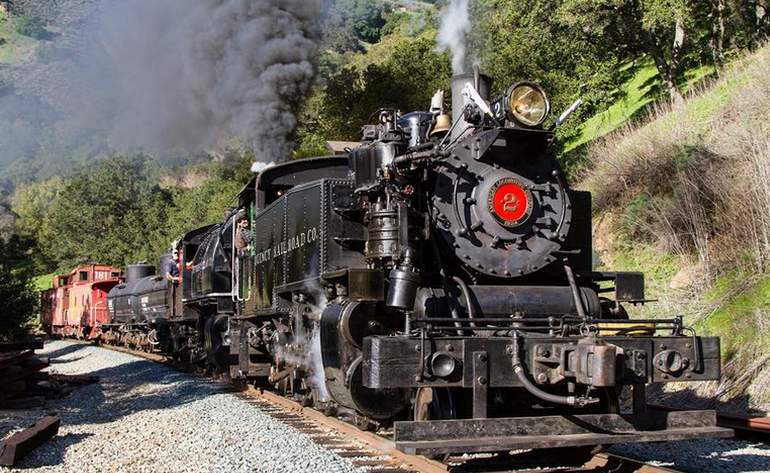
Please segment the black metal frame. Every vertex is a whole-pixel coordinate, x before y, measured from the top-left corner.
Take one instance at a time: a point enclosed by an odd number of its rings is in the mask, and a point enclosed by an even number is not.
[[[436,455],[463,452],[486,452],[613,444],[617,443],[670,441],[690,439],[732,437],[732,429],[717,427],[715,410],[703,411],[651,412],[639,415],[602,414],[566,415],[481,419],[463,419],[409,422],[395,422],[394,427],[394,440],[398,449],[411,454]]]

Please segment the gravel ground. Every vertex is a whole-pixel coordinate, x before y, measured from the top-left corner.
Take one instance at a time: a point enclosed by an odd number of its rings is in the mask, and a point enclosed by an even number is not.
[[[660,466],[665,466],[678,470],[696,473],[711,473],[770,472],[770,445],[764,443],[739,440],[715,439],[707,440],[671,442],[660,444],[638,444],[620,445],[610,448],[611,452],[641,460]]]
[[[0,411],[0,437],[5,437],[19,428],[32,423],[53,410],[61,417],[62,425],[57,436],[24,458],[16,471],[33,472],[102,472],[109,471],[132,472],[351,472],[358,471],[351,462],[317,445],[307,436],[271,417],[215,384],[130,355],[86,345],[58,341],[49,343],[38,354],[51,357],[51,371],[67,374],[94,374],[100,376],[102,382],[80,388],[64,399],[49,402],[47,408],[24,412]],[[14,471],[1,467],[0,471]]]
[[[67,374],[94,374],[100,376],[102,382],[79,388],[65,399],[49,402],[47,408],[23,412],[0,411],[0,439],[53,411],[57,412],[63,421],[58,436],[27,456],[15,471],[0,467],[0,471],[49,472],[211,472],[358,472],[351,462],[313,443],[310,438],[262,412],[255,406],[226,391],[224,387],[140,358],[91,346],[66,342],[50,342],[39,354],[51,358],[51,371]],[[770,472],[770,444],[737,440],[702,440],[660,444],[618,445],[611,448],[612,452],[688,472]]]

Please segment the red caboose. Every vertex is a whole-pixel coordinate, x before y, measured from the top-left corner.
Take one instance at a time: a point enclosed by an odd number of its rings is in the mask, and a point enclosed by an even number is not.
[[[65,311],[68,305],[68,301],[65,296],[68,286],[68,275],[56,275],[53,279],[51,288],[41,292],[41,306],[40,323],[45,332],[49,334],[55,333],[55,327],[60,327],[65,325]]]
[[[109,313],[107,307],[107,294],[112,287],[119,283],[120,269],[106,265],[91,264],[77,266],[69,275],[59,275],[54,278],[53,288],[42,292],[41,297],[42,306],[41,317],[41,322],[45,330],[49,333],[80,338],[93,339],[99,337],[101,325],[109,321]]]

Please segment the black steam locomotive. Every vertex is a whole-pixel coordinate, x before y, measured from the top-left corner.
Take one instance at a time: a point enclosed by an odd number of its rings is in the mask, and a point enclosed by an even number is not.
[[[109,295],[114,319],[106,338],[149,346],[228,370],[232,377],[264,383],[285,394],[366,427],[393,426],[396,445],[404,451],[426,454],[495,451],[726,436],[730,431],[716,427],[713,411],[663,413],[645,412],[645,385],[652,382],[712,380],[720,378],[719,339],[696,336],[680,319],[629,320],[623,305],[646,303],[642,274],[592,271],[591,194],[570,189],[552,153],[554,131],[543,126],[549,112],[548,98],[536,84],[524,82],[511,86],[499,99],[488,101],[490,80],[477,72],[452,79],[452,118],[443,113],[440,93],[428,112],[380,111],[378,124],[364,126],[361,145],[344,155],[290,162],[263,170],[239,193],[239,205],[223,223],[189,232],[176,245],[182,282],[177,285],[139,271]],[[236,247],[236,220],[246,215],[253,237],[248,247]],[[632,411],[623,414],[620,399],[625,387],[631,387]]]

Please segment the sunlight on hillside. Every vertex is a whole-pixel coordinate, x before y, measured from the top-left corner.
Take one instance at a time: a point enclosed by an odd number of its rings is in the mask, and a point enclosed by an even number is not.
[[[644,112],[656,100],[660,83],[657,70],[651,59],[645,58],[633,64],[629,64],[623,67],[624,70],[635,68],[635,73],[621,88],[621,98],[604,111],[597,114],[582,123],[579,127],[580,132],[576,137],[565,144],[564,152],[567,153],[591,142],[617,129]],[[693,69],[686,72],[683,90],[687,92],[697,87],[700,81],[714,72],[714,68],[709,65]]]
[[[27,61],[34,57],[39,45],[39,40],[18,34],[15,29],[15,25],[13,19],[0,19],[0,64],[12,64]]]

